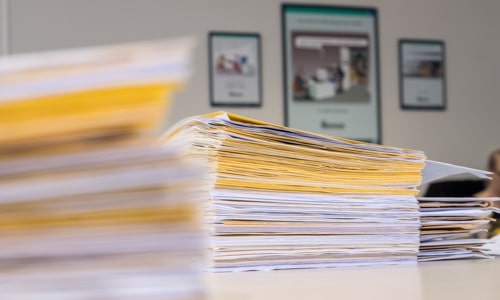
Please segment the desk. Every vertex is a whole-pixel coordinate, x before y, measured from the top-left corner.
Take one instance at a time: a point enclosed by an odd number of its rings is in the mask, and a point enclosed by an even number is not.
[[[213,294],[210,299],[225,300],[253,300],[257,299],[290,300],[298,299],[305,300],[322,299],[359,300],[439,300],[447,299],[460,300],[500,300],[500,258],[493,260],[465,260],[430,262],[409,266],[379,266],[358,268],[290,270],[259,272],[225,273],[209,274],[207,279],[209,288]]]

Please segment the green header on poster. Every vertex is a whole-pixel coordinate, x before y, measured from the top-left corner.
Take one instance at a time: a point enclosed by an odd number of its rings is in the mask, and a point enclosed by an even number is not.
[[[288,5],[284,4],[284,11],[288,13],[303,13],[322,14],[326,14],[349,15],[376,15],[376,9],[364,8],[354,8],[340,7],[324,6]]]

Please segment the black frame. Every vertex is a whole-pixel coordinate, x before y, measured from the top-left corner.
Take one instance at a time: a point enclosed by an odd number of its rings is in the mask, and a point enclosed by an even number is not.
[[[341,9],[364,10],[371,10],[375,14],[374,23],[374,38],[376,42],[374,48],[376,52],[375,59],[375,84],[377,88],[377,95],[376,93],[377,101],[376,109],[377,121],[377,130],[378,140],[368,142],[380,144],[382,143],[382,127],[381,104],[381,95],[380,72],[380,63],[378,27],[378,11],[376,7],[358,6],[338,5],[316,4],[283,3],[282,2],[281,9],[282,35],[283,79],[284,101],[284,120],[285,126],[289,126],[288,105],[288,101],[287,76],[288,72],[287,65],[286,40],[286,30],[285,13],[286,7],[299,7],[322,8],[336,8]]]
[[[447,104],[447,92],[446,75],[447,71],[446,58],[446,49],[444,40],[407,38],[403,38],[398,40],[398,66],[399,88],[400,108],[404,110],[423,110],[438,111],[442,111],[446,110]],[[403,43],[416,44],[438,44],[441,46],[443,55],[442,60],[443,75],[442,73],[443,84],[442,88],[443,90],[443,102],[441,106],[435,106],[417,105],[419,106],[405,104],[404,97],[403,74]]]
[[[212,107],[258,107],[262,106],[262,49],[262,43],[260,33],[252,32],[243,32],[221,31],[210,31],[208,34],[208,63],[209,79],[210,99],[210,103]],[[212,44],[214,36],[241,37],[255,38],[257,42],[257,52],[258,74],[257,72],[258,80],[258,98],[257,102],[253,103],[243,103],[235,102],[233,103],[225,101],[223,102],[218,102],[214,97],[214,85],[212,74]]]

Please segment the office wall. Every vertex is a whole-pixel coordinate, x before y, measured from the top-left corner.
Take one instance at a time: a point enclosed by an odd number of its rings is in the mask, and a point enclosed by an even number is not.
[[[461,164],[471,167],[483,168],[488,152],[495,147],[500,147],[500,102],[497,97],[500,61],[497,57],[500,47],[496,32],[500,25],[500,19],[496,16],[500,6],[496,0],[349,0],[331,1],[319,0],[311,3],[361,5],[379,7],[379,27],[381,92],[382,136],[384,144],[421,149],[425,151],[431,159]],[[208,105],[207,32],[213,30],[251,31],[261,33],[263,59],[263,107],[230,109],[234,112],[277,123],[283,123],[283,98],[280,5],[281,1],[274,0],[74,0],[10,0],[8,37],[10,53],[15,53],[128,41],[190,35],[199,41],[194,57],[195,74],[187,87],[177,94],[172,113],[166,125],[190,115],[199,114],[216,110]],[[429,38],[445,40],[447,49],[447,83],[448,109],[444,112],[402,111],[399,106],[397,66],[397,38]]]
[[[8,0],[0,0],[0,55],[3,55],[8,53],[7,44],[7,39],[9,35],[8,32],[8,4],[9,4]]]

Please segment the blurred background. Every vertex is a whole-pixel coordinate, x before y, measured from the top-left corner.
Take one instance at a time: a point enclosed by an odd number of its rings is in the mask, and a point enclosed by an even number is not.
[[[500,120],[497,115],[500,109],[497,93],[500,63],[496,58],[500,50],[500,41],[496,38],[500,20],[497,16],[500,6],[500,2],[495,0],[468,1],[464,0],[347,0],[330,1],[318,0],[311,3],[338,5],[357,5],[377,7],[379,14],[379,36],[382,139],[383,144],[424,150],[430,159],[484,169],[488,153],[498,146],[497,136]],[[1,0],[0,37],[2,55],[6,54],[150,39],[165,38],[189,35],[195,37],[198,43],[194,56],[195,73],[188,86],[177,95],[173,110],[164,126],[168,126],[184,117],[214,111],[209,102],[207,34],[211,30],[226,30],[260,32],[262,41],[263,89],[263,106],[255,108],[235,108],[232,112],[280,124],[283,124],[283,78],[280,7],[282,1],[274,0],[192,0],[174,1],[152,0]],[[446,44],[447,76],[447,111],[409,111],[400,109],[398,87],[398,62],[397,39],[404,38],[442,39]],[[307,4],[311,1],[287,1]]]

